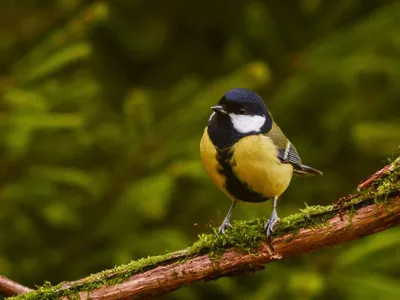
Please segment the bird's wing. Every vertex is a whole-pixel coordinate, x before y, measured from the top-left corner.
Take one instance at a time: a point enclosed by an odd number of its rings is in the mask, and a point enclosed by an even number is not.
[[[294,174],[301,176],[323,175],[322,172],[314,168],[307,166],[303,164],[299,155],[294,145],[288,140],[279,127],[275,122],[271,129],[266,135],[273,141],[276,146],[278,150],[278,156],[279,160],[283,163],[289,163],[293,166],[294,170]]]
[[[303,167],[301,159],[294,145],[288,140],[279,127],[275,122],[270,131],[266,135],[273,141],[276,146],[278,150],[278,157],[282,163],[289,163],[293,165],[294,169],[303,170]]]

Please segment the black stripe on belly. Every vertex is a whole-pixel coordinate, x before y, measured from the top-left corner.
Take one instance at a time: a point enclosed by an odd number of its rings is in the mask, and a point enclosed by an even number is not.
[[[252,190],[251,190],[247,184],[239,180],[236,175],[233,171],[232,167],[235,163],[232,158],[233,152],[229,149],[217,149],[217,160],[219,164],[218,170],[225,178],[225,187],[228,192],[234,197],[239,200],[246,202],[264,202],[270,199],[263,196],[263,195]]]

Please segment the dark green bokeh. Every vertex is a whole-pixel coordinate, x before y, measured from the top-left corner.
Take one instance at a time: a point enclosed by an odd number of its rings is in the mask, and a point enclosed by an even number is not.
[[[304,162],[325,171],[321,178],[296,178],[279,202],[278,211],[281,217],[287,216],[307,204],[328,204],[340,196],[353,192],[360,181],[399,153],[400,125],[400,6],[396,1],[316,0],[282,1],[155,1],[135,0],[93,1],[61,0],[54,1],[2,0],[0,16],[0,273],[29,286],[72,280],[145,256],[181,249],[195,240],[199,231],[209,231],[208,225],[218,226],[231,203],[210,181],[203,170],[199,158],[199,142],[213,104],[231,87],[246,87],[256,90],[264,99],[277,122],[296,146]],[[248,277],[226,278],[181,289],[165,298],[172,299],[249,299],[400,299],[400,230],[393,229],[338,247],[268,265],[264,271]],[[238,205],[232,219],[244,219],[269,215],[271,203],[257,205]]]

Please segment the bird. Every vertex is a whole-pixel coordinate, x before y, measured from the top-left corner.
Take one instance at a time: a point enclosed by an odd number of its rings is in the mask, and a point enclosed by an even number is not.
[[[257,203],[273,200],[272,211],[270,217],[263,227],[268,238],[273,232],[275,224],[280,220],[277,213],[277,201],[289,186],[293,175],[304,176],[322,175],[322,172],[310,166],[304,165],[295,147],[284,134],[280,128],[274,121],[261,96],[247,88],[235,88],[226,92],[218,102],[217,105],[211,106],[212,112],[200,141],[200,156],[205,171],[214,183],[232,202],[228,212],[218,230],[221,233],[225,235],[227,229],[232,227],[230,221],[233,209],[238,202]]]

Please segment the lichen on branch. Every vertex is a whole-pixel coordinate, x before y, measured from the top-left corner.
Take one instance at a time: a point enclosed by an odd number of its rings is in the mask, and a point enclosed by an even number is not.
[[[264,219],[255,219],[248,221],[236,221],[226,236],[218,234],[216,228],[212,234],[201,234],[196,242],[184,250],[163,255],[144,258],[98,273],[77,281],[61,283],[55,286],[46,284],[33,292],[11,298],[12,300],[33,299],[57,299],[65,297],[73,298],[79,296],[84,299],[93,299],[138,298],[153,295],[160,295],[199,280],[206,280],[259,269],[269,262],[342,243],[398,225],[400,221],[400,157],[391,164],[390,172],[385,172],[370,184],[365,191],[341,198],[331,205],[323,206],[307,206],[299,212],[282,219],[276,227],[272,237],[273,253],[266,240],[263,230]]]

